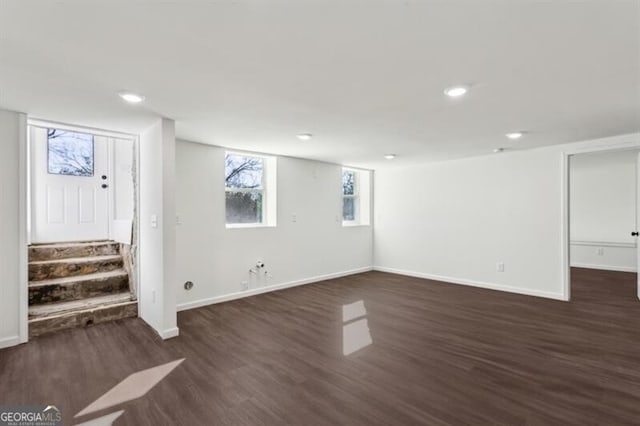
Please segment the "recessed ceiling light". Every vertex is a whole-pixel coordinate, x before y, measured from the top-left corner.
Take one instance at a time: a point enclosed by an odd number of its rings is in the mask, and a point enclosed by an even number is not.
[[[388,154],[384,155],[384,158],[388,160],[392,160],[397,157],[396,156],[395,154]]]
[[[519,131],[515,132],[511,132],[506,134],[505,136],[510,139],[513,140],[519,139],[520,138],[524,136],[525,132]]]
[[[500,153],[504,152],[505,148],[500,147],[498,148],[493,149],[493,152],[496,153]]]
[[[459,97],[464,95],[468,92],[469,88],[468,86],[461,85],[457,86],[450,87],[444,90],[444,92],[447,96],[455,98],[455,97]]]
[[[124,100],[130,103],[139,103],[143,101],[144,101],[145,97],[142,95],[135,93],[126,91],[122,91],[117,94]]]
[[[297,135],[297,138],[301,140],[309,140],[311,139],[313,135],[310,133],[301,133]]]

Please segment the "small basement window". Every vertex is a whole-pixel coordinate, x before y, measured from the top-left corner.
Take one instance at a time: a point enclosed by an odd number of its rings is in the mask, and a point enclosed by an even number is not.
[[[226,221],[228,227],[275,226],[275,158],[255,155],[228,152],[225,157],[225,199]]]
[[[342,208],[343,226],[366,225],[370,224],[370,171],[352,169],[344,168],[342,174]]]
[[[359,216],[359,208],[358,181],[356,171],[352,170],[343,170],[342,179],[343,210],[343,221],[348,222],[354,222]]]

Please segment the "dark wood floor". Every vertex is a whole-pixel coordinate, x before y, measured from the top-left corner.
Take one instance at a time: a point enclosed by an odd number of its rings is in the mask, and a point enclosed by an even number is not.
[[[572,283],[572,301],[568,303],[373,272],[290,289],[180,313],[179,317],[180,337],[163,343],[139,318],[36,338],[26,345],[0,351],[0,404],[54,404],[62,408],[67,424],[90,420],[118,410],[124,410],[115,425],[224,425],[229,424],[266,425],[407,425],[411,424],[448,425],[482,424],[533,425],[611,425],[640,424],[640,306],[635,293],[635,274],[574,269]],[[132,373],[182,358],[186,360],[143,397],[73,420],[73,416]],[[343,355],[343,332],[352,337],[354,323],[361,333],[369,329],[372,343],[347,356]],[[351,306],[359,318],[343,321],[343,306],[361,301]],[[367,343],[367,336],[360,336],[356,342]]]

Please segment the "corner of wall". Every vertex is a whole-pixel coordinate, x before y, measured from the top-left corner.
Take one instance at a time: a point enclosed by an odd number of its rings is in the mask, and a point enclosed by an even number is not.
[[[27,288],[27,148],[27,118],[25,114],[13,111],[0,110],[0,142],[3,146],[3,154],[0,158],[0,179],[3,183],[3,199],[0,207],[2,219],[0,226],[0,240],[2,240],[0,260],[0,269],[3,273],[3,279],[0,286],[0,347],[13,346],[27,341],[28,337],[27,331],[28,319],[27,305],[28,301]]]
[[[140,317],[151,326],[164,339],[178,335],[177,322],[175,284],[176,271],[175,188],[175,121],[162,118],[140,135],[140,164],[138,169],[140,186],[139,207],[139,257],[140,279],[139,283]]]
[[[29,191],[28,184],[29,180],[28,149],[28,123],[26,114],[20,112],[19,117],[19,142],[20,146],[19,151],[19,211],[19,266],[19,301],[20,305],[19,312],[19,343],[25,343],[28,341],[28,245],[29,241],[28,208],[28,197]]]

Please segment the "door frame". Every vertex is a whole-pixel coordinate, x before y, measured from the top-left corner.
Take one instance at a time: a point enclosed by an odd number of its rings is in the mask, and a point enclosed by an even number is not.
[[[32,243],[31,205],[33,201],[31,198],[31,178],[30,174],[31,170],[31,154],[30,127],[51,128],[74,132],[87,133],[97,136],[109,138],[129,139],[133,141],[136,154],[138,153],[137,144],[138,136],[125,133],[87,127],[37,119],[28,119],[27,127],[28,139],[27,143],[28,157],[29,178],[28,199],[28,236],[27,240],[28,244]],[[113,237],[113,219],[114,202],[113,185],[110,185],[108,191],[108,221],[107,225],[108,229],[108,239]],[[109,140],[107,144],[108,155],[107,164],[108,175],[112,177],[114,173],[113,166],[113,141]],[[134,203],[138,202],[137,198]],[[135,161],[139,161],[138,157]]]
[[[45,202],[44,188],[52,183],[57,187],[65,187],[63,197],[69,201],[66,186],[71,185],[72,189],[71,193],[76,192],[77,203],[80,203],[80,197],[75,190],[87,186],[90,179],[92,189],[102,184],[107,183],[106,189],[101,189],[94,193],[94,203],[100,200],[100,206],[94,204],[94,227],[91,232],[87,232],[85,226],[80,224],[79,206],[72,203],[64,207],[64,217],[71,211],[76,211],[78,223],[74,220],[61,226],[48,224],[42,216],[38,219],[38,214],[31,210],[30,221],[30,243],[43,244],[66,242],[107,240],[113,237],[113,210],[114,186],[100,179],[100,175],[112,177],[113,169],[113,138],[85,130],[61,128],[55,125],[42,126],[29,124],[28,129],[29,135],[30,171],[30,197],[29,202],[34,206],[38,207],[41,202]],[[45,131],[49,128],[88,134],[94,138],[93,154],[94,160],[92,173],[89,178],[51,174],[42,169],[47,167],[47,152]],[[36,134],[40,134],[45,140],[43,145],[33,139]]]
[[[563,300],[570,301],[571,297],[570,234],[570,157],[579,154],[635,150],[640,149],[640,134],[631,134],[627,135],[617,136],[579,143],[566,145],[564,150],[561,153],[561,174],[562,178],[561,187],[561,237],[562,245],[561,249],[562,263]],[[640,211],[640,197],[636,196],[636,218]],[[640,186],[640,176],[636,176],[636,182]],[[640,250],[640,244],[636,244],[636,251]],[[638,173],[638,164],[636,164],[636,173]]]
[[[75,125],[37,118],[32,118],[22,114],[20,129],[21,135],[20,162],[19,166],[20,174],[20,226],[21,230],[20,259],[20,286],[19,299],[20,304],[19,343],[25,343],[29,341],[28,327],[28,247],[32,243],[31,203],[31,143],[29,130],[30,126],[47,128],[52,127],[63,130],[90,133],[94,135],[112,138],[129,139],[133,141],[135,160],[135,179],[139,187],[140,175],[140,161],[139,136],[131,133],[113,131],[85,126]],[[133,221],[139,224],[140,200],[139,189],[134,189],[134,212]],[[138,309],[140,312],[140,276],[139,268],[136,268],[136,287],[135,291],[138,303]],[[111,214],[113,210],[113,198],[112,191],[109,191],[109,237],[111,237]],[[108,162],[109,174],[113,174],[111,157]],[[136,240],[140,241],[138,224]],[[108,150],[111,150],[112,143],[110,141]]]

